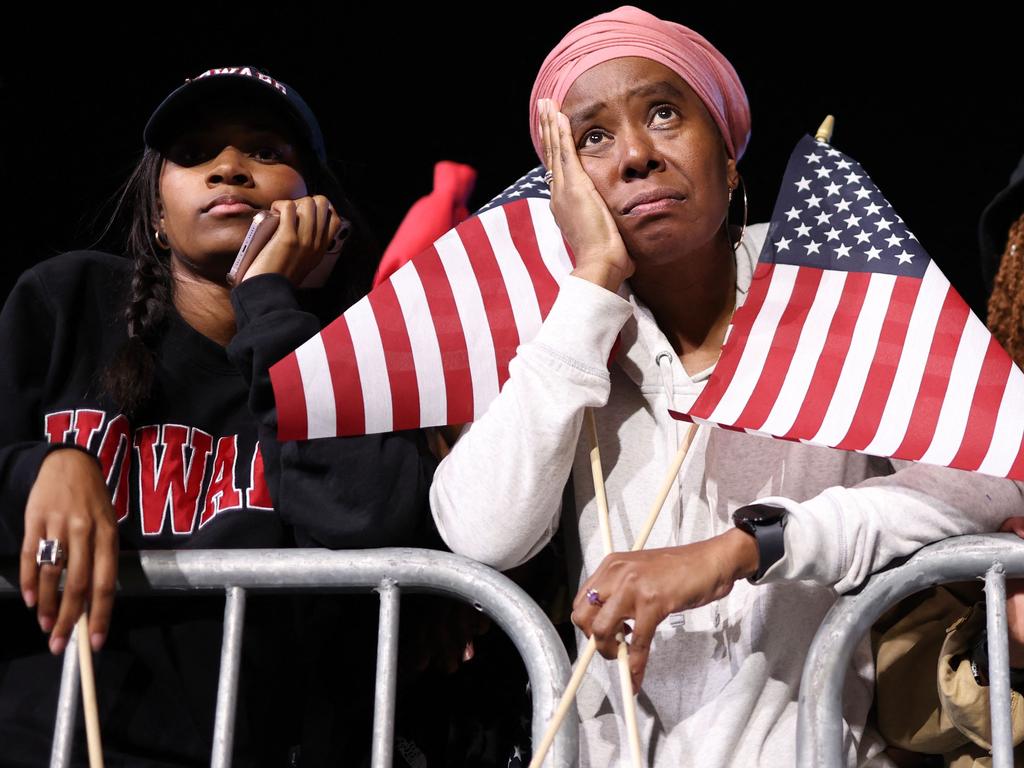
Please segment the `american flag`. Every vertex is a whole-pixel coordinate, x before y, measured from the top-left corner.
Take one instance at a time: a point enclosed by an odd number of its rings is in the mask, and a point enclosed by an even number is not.
[[[550,191],[543,179],[544,167],[537,167],[401,268],[322,331],[272,367],[270,373],[278,411],[278,436],[283,440],[365,434],[473,421],[482,414],[508,377],[508,365],[520,343],[535,337],[557,294],[559,283],[573,268],[570,256],[550,211]]]
[[[791,156],[746,302],[736,312],[714,374],[688,414],[672,414],[678,418],[790,440],[1024,479],[1024,375],[973,313],[858,163],[835,148],[806,136]]]

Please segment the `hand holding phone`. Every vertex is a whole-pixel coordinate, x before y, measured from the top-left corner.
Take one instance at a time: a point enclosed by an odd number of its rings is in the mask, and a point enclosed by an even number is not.
[[[351,228],[351,224],[335,212],[326,197],[320,195],[296,200],[284,200],[273,203],[270,210],[257,213],[227,277],[229,284],[235,285],[248,277],[266,273],[277,273],[285,276],[295,285],[306,288],[323,286],[330,274]]]

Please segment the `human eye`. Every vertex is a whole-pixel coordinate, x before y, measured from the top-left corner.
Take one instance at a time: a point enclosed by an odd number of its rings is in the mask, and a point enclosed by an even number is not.
[[[680,116],[679,110],[674,106],[667,104],[658,104],[652,108],[650,122],[651,126],[662,126],[670,123]]]
[[[282,160],[284,156],[284,154],[281,149],[275,146],[264,146],[258,148],[251,154],[259,160],[270,162],[278,162]]]
[[[604,142],[607,138],[607,134],[599,129],[585,131],[582,135],[577,148],[582,149],[598,146]]]
[[[199,142],[187,140],[183,140],[176,143],[168,152],[168,157],[177,164],[186,167],[194,166],[202,163],[210,157],[210,151]]]

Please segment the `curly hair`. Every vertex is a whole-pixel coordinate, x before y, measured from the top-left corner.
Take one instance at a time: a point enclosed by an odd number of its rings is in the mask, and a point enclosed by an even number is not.
[[[1010,226],[1006,247],[1003,253],[988,304],[988,327],[1018,365],[1024,367],[1024,212]]]

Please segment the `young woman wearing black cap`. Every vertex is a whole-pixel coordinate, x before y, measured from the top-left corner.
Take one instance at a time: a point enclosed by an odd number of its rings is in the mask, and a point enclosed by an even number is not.
[[[146,151],[126,187],[121,204],[131,212],[125,258],[92,251],[70,252],[40,264],[22,275],[0,315],[0,500],[0,554],[20,554],[20,579],[25,603],[39,620],[5,602],[0,670],[0,761],[5,765],[40,765],[49,751],[60,666],[59,655],[83,606],[89,605],[91,645],[105,650],[97,657],[98,694],[108,765],[179,765],[208,761],[220,643],[221,600],[149,601],[111,615],[118,549],[314,546],[350,547],[413,544],[428,518],[424,501],[432,467],[415,434],[402,433],[279,445],[267,369],[367,290],[376,261],[369,237],[327,166],[323,138],[313,115],[294,89],[251,67],[209,70],[173,92],[155,112],[145,130]],[[290,604],[249,601],[236,736],[236,765],[284,764],[298,718],[287,676],[309,654],[292,646]],[[277,211],[281,223],[240,284],[232,291],[225,277],[256,212]],[[321,289],[295,290],[322,261],[342,229],[342,216],[356,222],[337,263]],[[65,566],[67,575],[62,597],[57,586]]]

